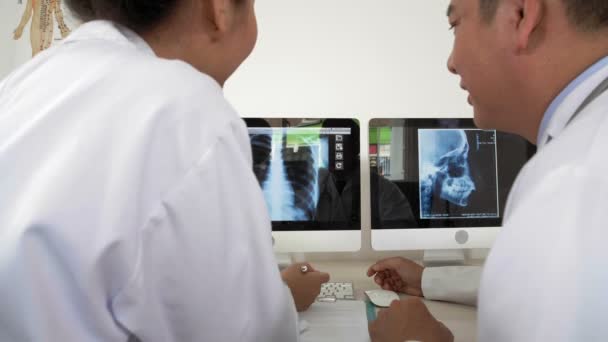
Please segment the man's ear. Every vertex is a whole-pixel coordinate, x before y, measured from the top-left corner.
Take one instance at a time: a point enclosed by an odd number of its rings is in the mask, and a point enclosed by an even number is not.
[[[233,7],[231,1],[233,0],[200,0],[202,4],[203,17],[206,21],[205,25],[213,39],[217,39],[226,32],[229,31],[233,18]]]
[[[532,47],[534,33],[539,31],[541,22],[546,12],[545,11],[544,5],[542,0],[518,0],[517,3],[519,15],[516,27],[516,49],[519,51],[525,51]]]

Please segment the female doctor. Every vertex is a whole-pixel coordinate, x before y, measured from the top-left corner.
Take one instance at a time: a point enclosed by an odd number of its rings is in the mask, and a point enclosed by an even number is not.
[[[251,169],[251,153],[244,123],[223,96],[222,85],[254,48],[257,32],[252,0],[70,0],[67,5],[86,22],[62,44],[43,52],[0,82],[0,297],[2,301],[0,341],[297,341],[298,332],[296,309],[308,308],[329,276],[311,268],[303,273],[298,264],[279,274],[272,250],[269,220],[262,195]]]

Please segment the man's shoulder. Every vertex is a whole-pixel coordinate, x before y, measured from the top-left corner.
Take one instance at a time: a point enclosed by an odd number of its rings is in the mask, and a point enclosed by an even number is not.
[[[574,121],[563,133],[541,149],[536,154],[521,171],[517,181],[518,185],[517,203],[533,197],[538,201],[545,201],[554,202],[559,199],[563,202],[568,198],[582,197],[586,196],[586,189],[594,189],[598,191],[608,191],[608,180],[605,176],[608,172],[608,122],[608,115],[601,116],[593,113],[585,117],[581,117],[579,122]]]
[[[594,107],[590,106],[588,110],[584,111],[563,130],[560,135],[555,138],[549,143],[539,149],[537,154],[532,158],[526,168],[529,169],[548,169],[545,171],[551,171],[551,169],[564,168],[580,169],[599,162],[605,164],[608,160],[608,156],[605,152],[608,147],[608,97],[604,100],[605,106],[601,103],[596,103]]]

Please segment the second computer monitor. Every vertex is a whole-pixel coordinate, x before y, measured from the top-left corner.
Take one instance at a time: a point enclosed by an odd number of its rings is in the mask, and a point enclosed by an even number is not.
[[[375,119],[370,122],[370,174],[372,233],[372,247],[381,250],[406,249],[440,249],[489,247],[493,240],[502,221],[507,197],[518,172],[535,151],[533,146],[520,137],[493,130],[483,130],[475,128],[472,119]]]
[[[253,170],[262,190],[272,223],[275,252],[352,251],[360,249],[361,222],[360,209],[359,126],[355,119],[259,118],[246,118],[253,156]]]

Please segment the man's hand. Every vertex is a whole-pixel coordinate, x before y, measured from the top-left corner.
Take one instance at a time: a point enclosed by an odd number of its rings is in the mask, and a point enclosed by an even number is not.
[[[414,262],[404,258],[398,257],[394,257],[379,261],[368,269],[367,274],[368,277],[374,276],[374,280],[378,285],[384,289],[421,297],[424,296],[421,287],[422,275],[424,268]]]
[[[453,342],[453,336],[447,327],[433,317],[428,310],[426,306],[419,298],[414,297],[410,297],[400,301],[396,300],[392,302],[389,308],[379,311],[377,319],[369,324],[369,331],[372,342],[401,342],[409,340],[427,342]]]
[[[310,307],[320,292],[321,284],[328,282],[330,278],[329,274],[327,273],[316,271],[309,263],[297,263],[285,268],[281,273],[284,282],[287,284],[291,291],[298,312],[304,311]],[[307,266],[308,271],[304,273],[300,270],[302,266]]]

